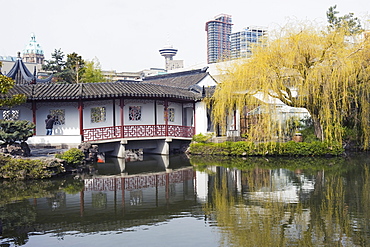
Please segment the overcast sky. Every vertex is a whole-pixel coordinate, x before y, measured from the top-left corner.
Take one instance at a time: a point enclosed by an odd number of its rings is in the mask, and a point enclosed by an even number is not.
[[[364,21],[369,20],[370,0],[257,0],[253,1],[243,0],[102,0],[0,0],[2,31],[0,42],[0,55],[16,56],[18,51],[22,52],[25,46],[29,42],[31,33],[35,33],[37,42],[42,46],[46,59],[50,59],[53,51],[60,48],[66,54],[76,52],[85,59],[90,60],[96,57],[104,70],[129,71],[134,72],[150,68],[164,68],[164,58],[159,55],[159,50],[169,42],[178,52],[174,59],[183,60],[186,67],[206,62],[206,40],[205,23],[221,13],[232,15],[233,32],[241,31],[243,27],[254,26],[265,26],[270,29],[294,20],[305,20],[326,23],[326,12],[330,6],[337,5],[339,16],[352,12]]]

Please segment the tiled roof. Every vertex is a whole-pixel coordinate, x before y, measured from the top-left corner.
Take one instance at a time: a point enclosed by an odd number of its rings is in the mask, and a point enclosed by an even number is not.
[[[201,81],[207,76],[209,75],[207,71],[207,66],[206,68],[181,72],[164,74],[160,75],[143,78],[143,83],[149,83],[158,85],[162,85],[179,88],[188,89],[192,86],[197,84]]]
[[[70,84],[44,84],[22,85],[16,85],[6,94],[0,95],[0,98],[10,97],[15,94],[25,94],[29,100],[72,100],[81,98],[82,99],[103,99],[119,97],[158,98],[171,98],[189,100],[196,100],[202,97],[201,93],[195,93],[186,89],[176,88],[172,87],[139,82],[116,82],[114,83],[92,83]]]
[[[21,58],[19,57],[10,71],[5,75],[15,80],[16,85],[17,84],[23,84],[44,83],[50,83],[52,79],[53,75],[50,75],[48,78],[44,79],[40,79],[36,78],[36,70],[33,75],[32,73],[31,73],[23,62]]]

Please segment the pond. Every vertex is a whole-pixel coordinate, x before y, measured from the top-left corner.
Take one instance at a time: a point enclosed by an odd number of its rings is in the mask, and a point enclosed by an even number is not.
[[[141,160],[127,162],[115,158],[96,165],[87,175],[38,181],[0,181],[0,246],[182,246],[370,246],[370,160],[367,154],[358,154],[343,158],[258,158],[194,157],[188,158],[182,155],[166,156],[146,156]]]

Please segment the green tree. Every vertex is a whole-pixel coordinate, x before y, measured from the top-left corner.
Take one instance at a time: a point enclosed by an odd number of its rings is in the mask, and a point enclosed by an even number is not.
[[[70,54],[67,54],[67,59],[65,62],[64,59],[65,55],[63,53],[60,48],[59,50],[55,49],[54,53],[52,53],[52,59],[46,61],[42,68],[47,71],[52,71],[54,74],[54,76],[57,80],[57,82],[64,83],[77,83],[81,82],[81,79],[85,71],[85,62],[81,56],[74,52]]]
[[[64,82],[65,80],[65,73],[64,71],[66,67],[66,63],[64,60],[64,56],[65,56],[61,50],[61,49],[56,50],[55,48],[54,53],[51,54],[52,59],[48,60],[45,60],[45,64],[42,67],[42,69],[48,71],[52,71],[54,74],[54,78],[56,78],[57,82]]]
[[[7,144],[12,144],[16,142],[26,142],[28,138],[32,136],[33,135],[33,131],[36,125],[26,120],[0,120],[0,140]]]
[[[85,63],[85,71],[82,77],[81,81],[85,83],[92,83],[101,82],[105,81],[105,79],[102,73],[102,72],[99,60],[96,58],[88,62],[87,60]]]
[[[357,111],[354,123],[361,131],[359,138],[365,149],[369,146],[370,134],[370,126],[368,122],[370,118],[370,90],[369,86],[370,76],[370,42],[368,38],[355,43],[348,41],[348,32],[346,28],[338,28],[329,31],[309,26],[301,26],[287,30],[280,37],[269,41],[265,47],[256,47],[253,55],[250,59],[236,62],[225,71],[222,83],[217,89],[212,99],[213,109],[213,115],[216,123],[225,126],[225,113],[230,113],[237,108],[242,112],[245,106],[249,109],[253,109],[258,106],[264,108],[266,114],[257,115],[259,124],[250,129],[249,138],[256,140],[269,140],[279,132],[273,124],[276,117],[276,110],[268,97],[278,99],[289,106],[307,108],[313,120],[316,135],[320,140],[333,141],[341,141],[344,133],[344,122],[352,116],[353,106],[363,106]]]
[[[67,55],[66,67],[65,71],[67,76],[66,81],[70,83],[80,83],[84,73],[85,73],[85,62],[82,58],[81,56],[74,52],[72,53]]]
[[[354,17],[354,13],[350,13],[340,17],[336,15],[340,13],[336,10],[336,5],[330,7],[326,13],[328,22],[329,24],[329,29],[341,29],[343,28],[347,30],[350,34],[354,34],[359,33],[363,31],[360,20],[356,17]]]
[[[13,96],[8,98],[4,98],[0,99],[0,107],[6,107],[10,108],[11,107],[22,103],[26,101],[26,96],[22,94],[14,94]],[[14,80],[8,77],[1,74],[0,75],[0,94],[5,94],[9,92],[13,87],[15,83]]]

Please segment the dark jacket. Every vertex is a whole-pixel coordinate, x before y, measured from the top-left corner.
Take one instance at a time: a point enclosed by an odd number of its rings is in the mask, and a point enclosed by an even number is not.
[[[54,124],[55,120],[54,118],[50,118],[45,120],[46,125],[46,129],[52,129]]]

